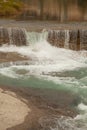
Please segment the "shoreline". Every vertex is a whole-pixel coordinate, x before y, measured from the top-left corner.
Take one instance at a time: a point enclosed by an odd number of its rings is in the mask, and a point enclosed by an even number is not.
[[[24,122],[20,123],[19,124],[12,127],[9,127],[7,130],[39,130],[41,129],[41,125],[39,124],[39,120],[44,117],[60,116],[67,116],[72,118],[76,116],[78,114],[76,110],[75,111],[73,107],[69,106],[72,105],[77,102],[78,98],[76,95],[76,97],[66,92],[58,91],[47,89],[37,89],[29,87],[30,88],[20,87],[12,87],[0,86],[0,87],[3,91],[3,93],[7,93],[8,96],[10,93],[14,93],[16,95],[16,99],[19,100],[26,105],[26,108],[30,109],[30,110],[24,119]],[[15,96],[11,95],[9,95],[13,97]],[[21,104],[20,107],[22,106]],[[9,124],[9,121],[8,122]]]

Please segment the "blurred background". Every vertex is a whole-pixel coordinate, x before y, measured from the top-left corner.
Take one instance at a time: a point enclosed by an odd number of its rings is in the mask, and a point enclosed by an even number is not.
[[[4,1],[4,2],[4,6],[9,3],[10,7],[5,7],[1,8],[3,5],[0,5],[0,16],[14,16],[19,19],[32,20],[56,20],[60,22],[69,21],[87,21],[87,0],[0,0],[1,2],[0,3],[3,3],[2,1]],[[5,10],[3,14],[2,11],[4,10]],[[12,7],[14,8],[12,11]],[[7,10],[5,9],[7,8]],[[10,8],[10,12],[9,10]]]

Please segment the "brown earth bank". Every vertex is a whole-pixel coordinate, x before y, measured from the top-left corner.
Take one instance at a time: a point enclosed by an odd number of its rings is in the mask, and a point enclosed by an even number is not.
[[[39,122],[41,118],[45,117],[62,116],[68,116],[73,118],[74,117],[77,115],[77,111],[75,110],[74,106],[78,104],[79,100],[79,97],[73,94],[59,90],[47,89],[34,88],[28,87],[30,88],[20,87],[11,87],[1,86],[0,89],[1,89],[0,94],[4,94],[0,100],[0,106],[2,106],[2,110],[5,108],[4,112],[3,114],[0,109],[0,122],[2,125],[4,120],[7,122],[4,125],[3,129],[0,128],[0,130],[41,130],[42,128],[41,124]],[[6,100],[7,98],[8,100],[8,104],[7,104]],[[10,116],[9,118],[9,113],[11,113]],[[14,113],[15,109],[17,109],[16,112],[15,111]],[[12,117],[12,122],[10,121]],[[8,97],[9,95],[10,97],[10,98]],[[12,100],[10,99],[11,97],[12,99]],[[15,100],[13,99],[16,98]],[[13,106],[12,104],[13,101]],[[4,106],[2,105],[5,104]],[[12,113],[10,112],[13,111]],[[7,118],[6,116],[7,113]],[[17,115],[16,117],[14,116]],[[24,122],[23,120],[24,117]],[[11,125],[6,125],[9,124]],[[6,99],[5,98],[6,95]],[[5,103],[6,101],[6,105]],[[22,108],[24,109],[21,109]]]

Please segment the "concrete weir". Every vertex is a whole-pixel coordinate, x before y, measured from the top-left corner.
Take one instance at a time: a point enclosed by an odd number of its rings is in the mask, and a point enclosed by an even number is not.
[[[0,27],[0,45],[6,44],[13,45],[21,46],[22,45],[26,45],[27,42],[26,37],[26,30],[22,28],[8,28]]]
[[[87,30],[52,30],[48,32],[48,41],[53,45],[59,47],[63,47],[68,49],[77,50],[84,50],[82,49],[87,50]]]
[[[53,45],[59,47],[63,47],[68,49],[77,50],[85,49],[86,51],[87,47],[87,31],[83,30],[60,30],[56,31],[58,30],[53,30],[52,32],[52,30],[48,32],[48,41]]]
[[[74,50],[87,50],[87,30],[83,29],[84,30],[79,29],[65,30],[61,29],[63,30],[52,30],[54,29],[50,30],[49,29],[44,31],[48,32],[47,33],[47,37],[44,37],[44,39],[48,41],[51,45],[58,47],[63,48]],[[30,41],[31,43],[31,38],[28,38],[31,36],[28,34],[31,33],[31,31],[29,32],[29,29],[28,31],[24,28],[15,27],[11,28],[7,27],[0,27],[0,45],[6,44],[10,45],[23,46],[29,45],[29,42],[31,45]],[[40,32],[34,32],[36,33],[32,33],[37,40],[37,37],[41,37],[45,35],[40,35]],[[42,30],[41,34],[46,32],[44,32]]]

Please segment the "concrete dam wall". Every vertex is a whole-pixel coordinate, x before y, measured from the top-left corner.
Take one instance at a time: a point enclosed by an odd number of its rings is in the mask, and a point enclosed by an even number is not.
[[[0,46],[4,45],[2,44],[14,45],[18,46],[22,46],[26,45],[24,46],[31,44],[31,41],[36,40],[37,40],[37,43],[40,39],[45,40],[47,40],[50,44],[57,47],[69,49],[74,50],[87,50],[87,30],[47,30],[46,33],[47,31],[46,35],[48,36],[44,36],[45,31],[41,32],[34,32],[36,33],[28,32],[26,29],[22,28],[17,28],[1,27],[0,30]],[[30,33],[32,33],[32,37],[29,36],[31,36]]]
[[[0,45],[6,44],[11,45],[15,45],[19,46],[26,45],[27,41],[26,40],[26,30],[25,29],[17,28],[5,28],[1,27],[0,30]]]
[[[87,30],[52,30],[48,32],[48,40],[51,44],[55,46],[69,49],[74,50],[87,50]]]

